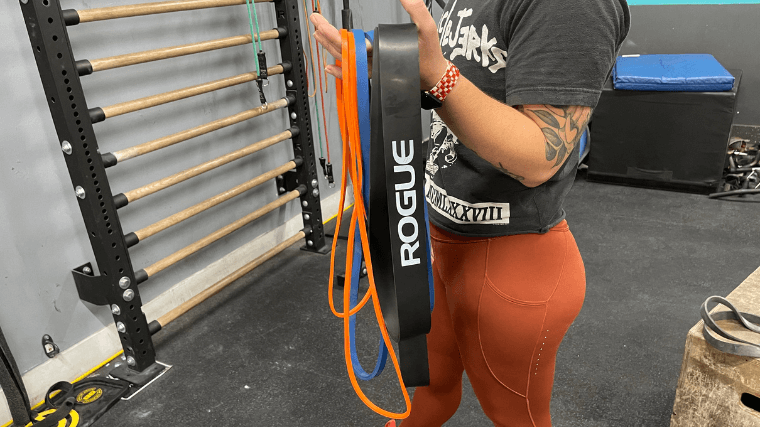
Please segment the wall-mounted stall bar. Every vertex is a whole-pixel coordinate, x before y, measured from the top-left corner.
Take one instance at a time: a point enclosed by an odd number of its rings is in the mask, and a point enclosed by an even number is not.
[[[329,251],[325,242],[308,102],[305,64],[302,56],[301,25],[297,0],[255,0],[256,3],[273,3],[278,27],[254,35],[248,34],[103,58],[76,60],[68,37],[68,27],[90,22],[211,8],[246,5],[246,0],[180,0],[78,10],[62,10],[58,0],[20,0],[31,44],[60,145],[72,183],[72,196],[77,198],[98,269],[88,263],[73,270],[80,298],[94,304],[110,306],[128,365],[111,374],[137,384],[145,384],[164,368],[156,362],[151,336],[163,326],[298,240],[305,241],[304,249],[321,253]],[[299,200],[303,213],[303,230],[163,317],[149,324],[143,312],[138,284],[293,200]],[[269,67],[262,66],[262,76],[251,72],[103,107],[88,108],[80,79],[93,73],[249,44],[255,41],[279,40],[282,63]],[[246,111],[118,151],[102,154],[92,125],[122,115],[260,80],[266,70],[268,78],[283,74],[286,90],[281,98]],[[136,189],[114,195],[105,170],[127,161],[217,130],[285,109],[288,115],[282,132]],[[287,140],[292,140],[293,156],[291,160],[239,185],[134,232],[124,234],[117,210],[131,203]],[[165,230],[276,178],[279,198],[147,267],[135,270],[127,249]]]

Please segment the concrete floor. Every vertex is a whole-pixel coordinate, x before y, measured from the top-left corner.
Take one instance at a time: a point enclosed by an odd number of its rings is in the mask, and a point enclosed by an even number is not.
[[[591,183],[579,178],[567,201],[568,221],[584,257],[588,279],[586,300],[581,314],[570,329],[559,351],[552,412],[555,427],[623,426],[668,426],[687,332],[699,319],[698,308],[708,295],[726,295],[760,265],[760,224],[757,203],[710,200],[705,196]],[[103,426],[382,426],[385,419],[371,412],[355,395],[347,378],[342,351],[342,323],[330,313],[327,303],[329,257],[311,254],[293,247],[167,327],[154,338],[160,360],[175,367],[131,401],[119,403],[96,424]],[[392,368],[363,387],[380,407],[403,411],[403,402]],[[476,427],[492,425],[483,414],[471,389],[466,383],[462,404],[446,427]],[[359,343],[366,365],[374,362],[378,332],[369,311],[359,319]]]

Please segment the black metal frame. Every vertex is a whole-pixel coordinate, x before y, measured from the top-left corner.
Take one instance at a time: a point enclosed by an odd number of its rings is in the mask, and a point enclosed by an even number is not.
[[[157,363],[149,326],[143,311],[138,285],[106,172],[92,124],[59,0],[19,0],[47,101],[72,183],[72,196],[77,198],[98,268],[98,275],[90,263],[74,268],[73,274],[80,298],[93,304],[110,306],[129,368],[115,374],[135,384],[144,384],[147,379],[160,373],[163,367]],[[280,41],[283,62],[289,61],[294,65],[285,75],[287,94],[295,97],[297,101],[288,108],[292,124],[301,130],[292,138],[294,156],[303,158],[304,162],[297,170],[296,185],[306,185],[309,189],[301,198],[305,228],[312,231],[306,237],[306,250],[322,253],[330,251],[325,241],[313,144],[300,32],[301,21],[296,0],[276,0],[278,25],[288,30],[288,35]]]
[[[301,33],[301,22],[298,0],[275,0],[277,27],[287,29],[287,37],[280,39],[282,62],[291,62],[292,68],[284,73],[287,90],[287,95],[295,97],[296,101],[290,104],[288,108],[292,126],[297,126],[300,130],[299,134],[292,138],[295,157],[302,156],[304,161],[304,167],[297,169],[296,186],[302,184],[307,186],[307,191],[300,197],[304,227],[311,227],[312,233],[306,236],[306,245],[301,249],[321,253],[328,253],[330,249],[325,240],[322,218],[316,161],[314,150],[308,93],[306,71],[303,55],[303,47]]]
[[[119,333],[125,357],[133,357],[132,370],[143,371],[155,364],[155,352],[148,328],[134,274],[119,218],[113,202],[113,196],[99,151],[97,140],[90,119],[87,106],[60,6],[59,0],[21,0],[21,6],[46,97],[73,186],[72,196],[76,195],[99,271],[98,276],[89,264],[76,268],[73,273],[82,300],[100,305],[111,304],[119,309],[112,309],[114,321],[124,324],[124,332]]]

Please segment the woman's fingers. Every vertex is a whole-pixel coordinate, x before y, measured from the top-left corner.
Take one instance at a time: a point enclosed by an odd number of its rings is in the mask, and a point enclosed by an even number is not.
[[[422,31],[429,30],[431,26],[435,27],[435,22],[428,10],[423,0],[399,0],[402,6],[410,16],[412,20],[418,27]]]
[[[315,32],[315,37],[318,43],[322,45],[336,60],[341,60],[342,56],[342,43],[339,38],[339,43],[336,45],[332,44],[330,40],[329,40],[320,32]]]
[[[447,67],[447,61],[443,55],[439,41],[437,26],[434,20],[430,14],[423,0],[400,0],[400,2],[418,28],[420,63],[420,83],[422,89],[427,89],[435,85],[444,73]]]
[[[310,20],[315,28],[315,36],[320,44],[330,52],[336,59],[340,59],[341,45],[341,38],[340,31],[338,30],[332,25],[321,15],[317,13],[313,13],[310,17]]]
[[[325,71],[329,74],[337,78],[338,79],[342,79],[342,70],[341,68],[336,66],[336,65],[329,64],[325,67]]]
[[[337,60],[342,60],[342,43],[341,32],[327,21],[321,14],[314,13],[309,16],[310,22],[314,25],[315,29],[314,35],[316,40],[332,56]],[[325,69],[327,73],[332,75],[339,79],[343,76],[341,68],[334,65],[327,65]],[[370,42],[365,39],[365,44],[367,48],[369,63],[369,68],[368,72],[371,77],[372,50],[372,46]]]
[[[342,45],[341,36],[340,31],[331,24],[321,15],[317,13],[313,13],[309,18],[315,29],[315,35],[320,43],[334,57],[340,61]],[[366,38],[365,41],[369,57],[372,53],[372,45]]]
[[[316,30],[320,30],[323,27],[327,28],[328,27],[332,27],[337,33],[337,29],[328,22],[321,14],[317,13],[312,13],[309,18],[311,22],[314,26]]]

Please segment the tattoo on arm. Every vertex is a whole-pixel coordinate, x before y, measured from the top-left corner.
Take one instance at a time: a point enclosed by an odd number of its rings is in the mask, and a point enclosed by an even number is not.
[[[497,167],[501,172],[518,181],[522,182],[526,179],[524,177],[520,176],[509,171],[505,168],[504,167],[501,162],[499,162],[499,166]]]
[[[526,105],[517,105],[516,109],[536,122],[540,127],[545,138],[545,156],[547,161],[555,163],[551,167],[556,167],[562,165],[578,143],[589,121],[592,111],[591,107],[581,106]],[[525,182],[525,177],[513,173],[507,170],[500,161],[496,168],[513,179],[521,182]]]
[[[589,107],[583,106],[524,105],[515,107],[521,112],[538,123],[545,137],[545,146],[546,160],[550,162],[554,161],[553,167],[561,166],[580,140],[593,110]]]
[[[525,177],[515,174],[506,169],[500,161],[497,166],[492,164],[495,167],[501,172],[514,179],[522,183],[525,179]],[[474,150],[473,150],[478,156],[483,157],[481,154]]]

